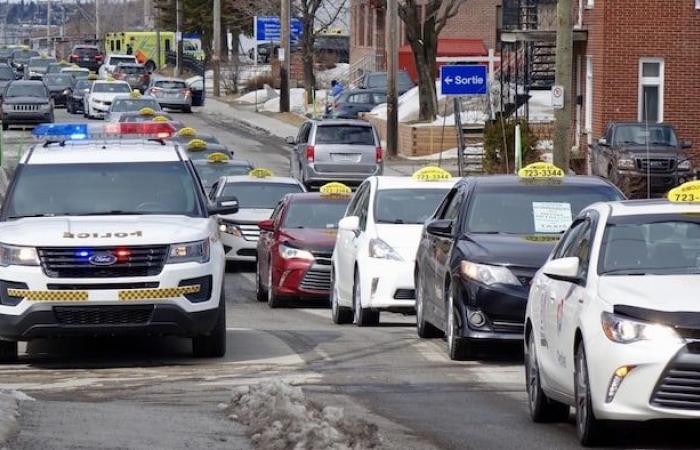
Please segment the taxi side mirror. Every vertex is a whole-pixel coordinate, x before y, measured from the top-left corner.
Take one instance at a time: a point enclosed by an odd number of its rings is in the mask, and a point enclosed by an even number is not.
[[[219,214],[223,215],[228,214],[234,214],[238,212],[239,208],[239,203],[238,199],[234,196],[230,196],[226,197],[221,197],[217,199],[214,205],[209,208],[209,214],[212,215]]]
[[[296,138],[292,136],[289,136],[285,138],[285,142],[289,145],[295,145],[296,143]]]
[[[686,140],[682,142],[681,146],[683,149],[687,149],[692,148],[693,144],[691,140]]]
[[[359,229],[359,217],[355,216],[348,216],[340,220],[338,224],[338,230],[344,231],[357,232]]]
[[[428,234],[440,237],[452,237],[453,233],[453,222],[450,220],[436,220],[429,223],[426,229]]]
[[[274,232],[274,220],[270,219],[268,219],[262,221],[258,223],[258,227],[263,231],[272,232]]]
[[[580,282],[579,274],[580,266],[580,261],[578,257],[568,257],[566,258],[554,259],[547,262],[542,269],[543,273],[550,278],[561,281],[576,283]]]

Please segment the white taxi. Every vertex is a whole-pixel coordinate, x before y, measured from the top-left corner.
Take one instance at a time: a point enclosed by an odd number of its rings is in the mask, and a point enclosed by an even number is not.
[[[700,203],[680,203],[675,200],[700,200],[700,181],[694,181],[670,192],[669,200],[629,201],[595,204],[582,211],[533,280],[526,315],[526,375],[531,417],[536,422],[566,420],[571,406],[575,407],[578,437],[583,445],[593,445],[605,439],[605,420],[644,421],[653,419],[700,418],[700,304],[696,298],[700,287]]]
[[[108,113],[113,102],[117,96],[131,94],[132,90],[128,82],[109,79],[107,80],[96,80],[92,85],[89,91],[84,97],[84,116],[89,119],[98,118],[104,118]]]
[[[431,167],[416,172],[413,177],[372,176],[361,184],[348,207],[345,217],[339,222],[335,248],[332,258],[332,276],[331,301],[333,321],[338,324],[353,322],[360,327],[379,324],[381,310],[396,312],[413,312],[415,305],[414,272],[416,255],[424,222],[435,210],[456,181],[444,170]]]

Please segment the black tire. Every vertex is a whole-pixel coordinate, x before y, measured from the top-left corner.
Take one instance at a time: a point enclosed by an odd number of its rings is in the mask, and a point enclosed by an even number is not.
[[[548,398],[541,388],[540,374],[534,338],[534,332],[531,332],[525,346],[525,360],[526,388],[528,395],[528,402],[531,418],[535,423],[542,423],[563,422],[569,419],[570,406]]]
[[[9,129],[9,124],[5,122],[3,122],[2,124],[2,128],[5,132],[6,131]]]
[[[68,101],[67,101],[66,105],[66,109],[67,113],[72,114],[73,114],[72,106],[72,102]]]
[[[226,352],[226,306],[225,297],[222,286],[222,291],[219,302],[219,313],[215,327],[209,334],[196,336],[192,338],[193,356],[197,358],[219,358],[224,356]]]
[[[185,107],[184,109],[183,107],[183,112],[186,113],[192,113],[192,107]]]
[[[0,363],[9,363],[16,362],[18,358],[18,343],[11,341],[0,341]]]
[[[443,336],[443,333],[436,327],[429,322],[424,317],[424,294],[420,280],[420,275],[418,270],[415,275],[416,308],[416,325],[417,335],[421,338],[438,338]]]
[[[256,300],[259,302],[263,302],[267,301],[267,291],[262,285],[262,280],[261,275],[260,264],[258,260],[256,275]]]
[[[359,273],[356,271],[355,273],[353,287],[353,306],[354,324],[360,327],[375,326],[379,324],[380,314],[381,312],[367,308],[361,308],[361,302],[359,293],[360,287]]]
[[[332,281],[331,279],[331,292],[330,296],[332,319],[335,324],[348,324],[352,322],[353,318],[353,313],[351,308],[346,307],[339,305],[338,301],[337,292],[335,287],[334,276],[334,270],[332,267],[331,272]]]
[[[147,61],[145,65],[145,69],[149,72],[155,72],[156,68],[156,66],[154,62],[149,60],[150,61]]]
[[[592,406],[586,354],[583,343],[580,343],[576,352],[574,380],[575,384],[576,414],[576,424],[577,434],[581,445],[588,447],[602,444],[605,440],[606,430],[606,424],[595,418],[595,414]]]
[[[454,303],[454,290],[451,285],[447,287],[448,296],[446,310],[446,341],[447,353],[451,360],[459,361],[473,359],[475,355],[474,345],[466,339],[460,337],[461,331],[460,324],[458,319],[459,311]]]
[[[268,279],[267,300],[268,306],[273,309],[283,306],[283,302],[281,298],[274,293],[273,285],[272,280],[272,270],[268,270]]]

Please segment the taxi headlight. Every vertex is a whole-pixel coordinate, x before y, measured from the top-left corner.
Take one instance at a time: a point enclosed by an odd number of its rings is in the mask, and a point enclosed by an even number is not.
[[[175,244],[171,245],[167,262],[169,264],[192,262],[205,263],[209,261],[210,255],[210,250],[209,239],[204,239],[206,240]]]
[[[219,224],[219,230],[224,233],[232,235],[236,237],[242,237],[242,232],[239,226],[229,222],[220,219]]]
[[[500,284],[521,286],[522,285],[515,275],[506,267],[473,263],[469,261],[462,261],[460,265],[460,270],[463,277],[489,285]]]
[[[279,249],[279,253],[282,258],[286,260],[292,259],[296,259],[309,260],[309,261],[314,260],[314,256],[308,251],[287,246],[283,244],[280,244]]]
[[[628,170],[635,169],[635,163],[633,159],[619,159],[617,165],[619,169],[623,169]]]
[[[0,267],[17,266],[37,266],[40,264],[36,249],[32,247],[22,247],[3,244],[0,244]]]
[[[681,338],[672,328],[660,324],[641,322],[607,312],[603,312],[601,317],[603,330],[606,336],[612,341],[618,343],[627,344],[644,340],[655,341],[668,341],[681,342]]]
[[[385,259],[399,261],[403,261],[403,258],[389,245],[384,241],[378,238],[370,239],[369,248],[369,256],[373,258],[381,259]]]

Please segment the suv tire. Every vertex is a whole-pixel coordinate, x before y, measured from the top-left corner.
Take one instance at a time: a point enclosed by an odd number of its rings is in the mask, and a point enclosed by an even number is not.
[[[192,338],[193,356],[197,358],[214,358],[223,357],[226,352],[226,312],[225,297],[222,285],[222,292],[220,297],[218,310],[219,312],[216,324],[210,333],[205,335],[200,335]]]
[[[0,341],[0,363],[9,363],[16,362],[18,358],[18,343],[13,341]]]

